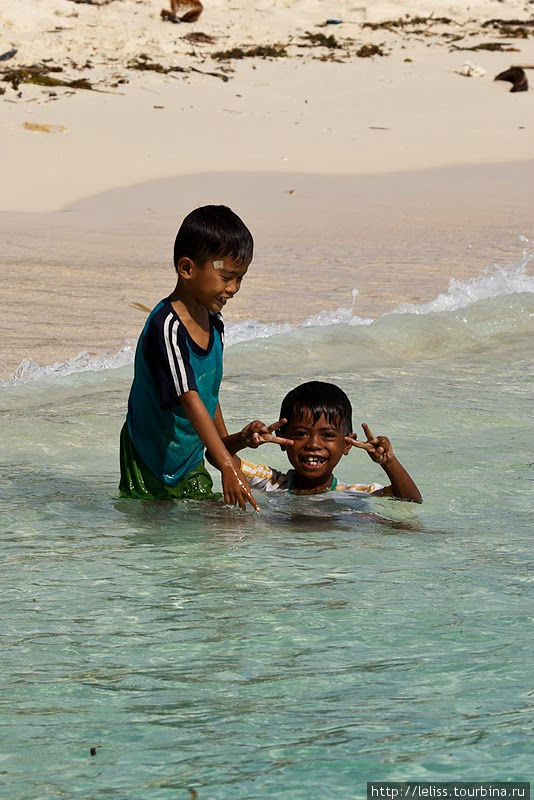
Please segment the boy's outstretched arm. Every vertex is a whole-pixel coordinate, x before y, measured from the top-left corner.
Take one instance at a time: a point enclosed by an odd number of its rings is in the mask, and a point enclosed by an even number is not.
[[[219,432],[222,415],[218,418],[217,423],[211,418],[197,391],[192,390],[181,395],[180,402],[188,419],[201,440],[211,455],[212,462],[221,472],[224,497],[226,503],[239,506],[244,510],[247,502],[258,512],[259,507],[250,491],[247,480],[240,470],[235,464],[232,456],[225,446]]]
[[[231,455],[235,455],[239,451],[243,449],[250,448],[254,449],[265,443],[272,443],[282,445],[292,445],[294,441],[278,436],[274,433],[288,421],[286,419],[282,419],[269,425],[257,420],[250,422],[241,431],[223,437],[223,442]]]
[[[409,474],[396,458],[390,440],[384,436],[374,437],[367,424],[363,422],[362,427],[367,438],[366,442],[358,441],[355,434],[346,437],[346,441],[353,446],[366,450],[370,458],[382,467],[390,479],[391,485],[383,489],[379,494],[386,495],[391,495],[399,499],[420,503],[422,502],[422,495]]]
[[[228,431],[224,420],[221,407],[218,401],[216,411],[214,417],[214,422],[217,430],[222,440],[228,435]]]

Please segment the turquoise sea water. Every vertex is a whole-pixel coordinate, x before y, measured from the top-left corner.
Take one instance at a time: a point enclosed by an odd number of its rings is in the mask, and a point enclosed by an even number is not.
[[[200,503],[144,503],[117,498],[118,443],[131,375],[131,349],[100,361],[83,358],[42,370],[27,363],[16,379],[0,386],[2,440],[0,557],[2,617],[0,782],[8,799],[49,798],[188,800],[193,788],[201,800],[268,798],[363,798],[368,780],[531,780],[533,772],[534,660],[532,518],[532,339],[534,324],[534,279],[526,276],[526,259],[511,267],[490,269],[470,283],[457,283],[432,303],[406,307],[376,320],[357,320],[349,308],[323,315],[302,326],[229,325],[222,404],[229,427],[238,428],[251,418],[277,419],[281,396],[296,383],[313,377],[339,383],[353,400],[355,428],[366,420],[374,432],[387,434],[424,494],[423,506],[380,500],[259,496],[261,515]],[[361,451],[353,451],[336,470],[340,480],[381,481],[382,471]],[[248,454],[283,468],[285,455],[271,445]]]

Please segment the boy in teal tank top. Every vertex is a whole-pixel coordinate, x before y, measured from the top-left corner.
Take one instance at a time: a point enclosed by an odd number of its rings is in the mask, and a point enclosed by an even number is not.
[[[247,481],[223,443],[223,437],[228,435],[219,402],[224,334],[221,309],[238,292],[253,256],[253,242],[251,234],[240,218],[225,206],[204,206],[190,213],[183,221],[174,243],[174,263],[178,278],[174,291],[157,305],[149,315],[136,347],[134,377],[129,397],[127,419],[121,433],[120,453],[121,471],[120,496],[151,499],[180,498],[214,498],[211,478],[203,463],[204,447],[209,450],[212,462],[221,472],[224,501],[244,508],[247,502],[258,510]]]

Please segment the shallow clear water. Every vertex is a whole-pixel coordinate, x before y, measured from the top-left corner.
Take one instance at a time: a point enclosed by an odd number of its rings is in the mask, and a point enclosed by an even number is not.
[[[227,348],[222,406],[229,426],[235,429],[253,417],[277,418],[281,397],[294,383],[314,377],[338,382],[353,400],[355,428],[366,420],[375,433],[387,434],[424,494],[423,506],[377,500],[259,496],[261,515],[200,503],[144,503],[117,498],[117,441],[124,414],[132,366],[83,372],[73,364],[25,374],[33,379],[0,386],[2,439],[0,568],[2,588],[1,728],[0,769],[9,800],[56,797],[161,799],[187,798],[194,787],[200,798],[362,798],[370,780],[529,780],[532,776],[534,622],[532,534],[532,336],[534,325],[534,282],[519,265],[452,288],[430,305],[409,308],[364,324],[346,311],[282,333],[252,324],[228,331],[236,343]],[[381,470],[361,451],[353,451],[336,470],[340,480],[381,480]],[[285,455],[272,446],[251,454],[282,468]]]

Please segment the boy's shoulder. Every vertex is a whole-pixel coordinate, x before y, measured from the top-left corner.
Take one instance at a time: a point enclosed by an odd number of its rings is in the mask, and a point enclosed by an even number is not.
[[[150,312],[145,322],[143,333],[146,334],[149,330],[152,331],[155,329],[163,329],[167,317],[172,319],[173,311],[172,307],[166,298],[158,302]]]
[[[147,317],[143,331],[145,337],[149,332],[151,336],[157,335],[168,336],[171,329],[175,331],[175,335],[183,337],[187,336],[187,330],[185,325],[179,314],[174,308],[169,298],[163,298],[152,310]],[[209,312],[210,324],[224,339],[224,324],[221,312],[215,313]]]
[[[221,312],[214,313],[209,311],[211,323],[216,330],[218,331],[224,344],[224,321]]]
[[[289,473],[284,473],[274,468],[264,464],[255,464],[241,458],[241,470],[253,488],[268,492],[273,492],[288,491],[291,477]]]

